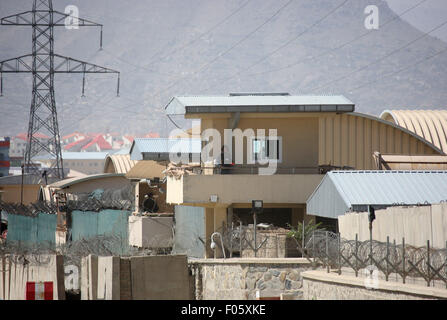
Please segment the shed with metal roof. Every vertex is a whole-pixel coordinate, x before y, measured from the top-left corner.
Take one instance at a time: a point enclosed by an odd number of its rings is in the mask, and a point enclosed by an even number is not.
[[[373,205],[377,208],[383,208],[395,205],[411,205],[440,203],[447,200],[447,171],[396,171],[392,170],[380,171],[360,171],[329,171],[307,201],[307,214],[330,218],[335,218],[348,212],[355,211],[367,211],[367,205]]]

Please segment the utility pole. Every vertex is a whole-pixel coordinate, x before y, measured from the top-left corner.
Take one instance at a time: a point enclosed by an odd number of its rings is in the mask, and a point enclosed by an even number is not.
[[[63,164],[54,88],[54,73],[83,73],[82,94],[84,94],[85,78],[86,73],[114,73],[118,75],[117,95],[119,95],[119,72],[117,71],[54,53],[54,27],[67,26],[65,22],[68,19],[75,20],[80,27],[88,26],[100,27],[100,46],[102,50],[102,31],[103,25],[91,21],[53,10],[52,0],[33,0],[32,10],[1,18],[0,24],[12,26],[32,26],[32,53],[6,60],[0,62],[0,96],[2,96],[3,86],[2,73],[32,73],[33,77],[32,99],[30,111],[27,138],[27,143],[24,162],[26,172],[40,175],[39,168],[33,165],[33,157],[48,154],[54,161],[46,174],[60,179],[64,178]],[[42,133],[43,130],[49,137],[48,141],[39,140],[37,133]]]

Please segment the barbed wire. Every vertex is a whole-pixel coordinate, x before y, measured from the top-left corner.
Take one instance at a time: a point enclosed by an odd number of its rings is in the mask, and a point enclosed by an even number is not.
[[[346,267],[353,268],[356,272],[372,264],[387,276],[392,273],[400,274],[403,278],[408,276],[424,278],[428,282],[435,280],[441,280],[447,283],[447,247],[443,249],[434,248],[427,246],[421,247],[405,244],[404,238],[401,244],[397,244],[394,242],[383,242],[375,240],[358,241],[340,238],[338,233],[317,231],[306,241],[305,247],[308,257],[312,257],[325,265],[329,265],[336,268]]]

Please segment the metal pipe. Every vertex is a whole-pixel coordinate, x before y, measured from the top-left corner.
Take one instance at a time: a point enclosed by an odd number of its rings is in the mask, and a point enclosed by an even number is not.
[[[254,256],[257,257],[257,216],[255,210],[253,215],[254,223]]]
[[[117,97],[119,97],[120,87],[120,73],[118,73],[117,86]]]
[[[403,278],[403,282],[405,285],[406,273],[405,267],[406,269],[405,262],[405,239],[403,236],[402,241],[402,259],[403,269],[402,276]]]
[[[100,50],[102,50],[103,42],[103,27],[101,24],[100,31]]]
[[[431,281],[430,272],[430,240],[427,240],[427,285],[429,288],[430,284],[430,279]]]
[[[386,277],[386,281],[388,281],[389,269],[388,263],[389,257],[389,236],[387,236],[386,249],[386,275],[385,275]]]
[[[330,272],[329,263],[329,255],[328,238],[328,231],[325,232],[326,238],[326,264],[328,274]]]
[[[24,180],[24,164],[22,164],[21,167],[22,171],[21,180],[21,205],[23,205],[23,196]]]
[[[358,276],[358,235],[356,232],[355,241],[355,274],[357,278]]]

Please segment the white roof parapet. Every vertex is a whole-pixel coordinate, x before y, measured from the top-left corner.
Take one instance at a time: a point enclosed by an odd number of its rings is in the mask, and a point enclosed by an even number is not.
[[[313,95],[301,95],[297,96],[280,94],[272,94],[268,95],[260,94],[233,94],[226,96],[180,96],[172,98],[166,108],[166,113],[171,115],[190,113],[240,112],[353,112],[355,109],[355,104],[344,96],[340,95],[321,95],[317,96]]]

